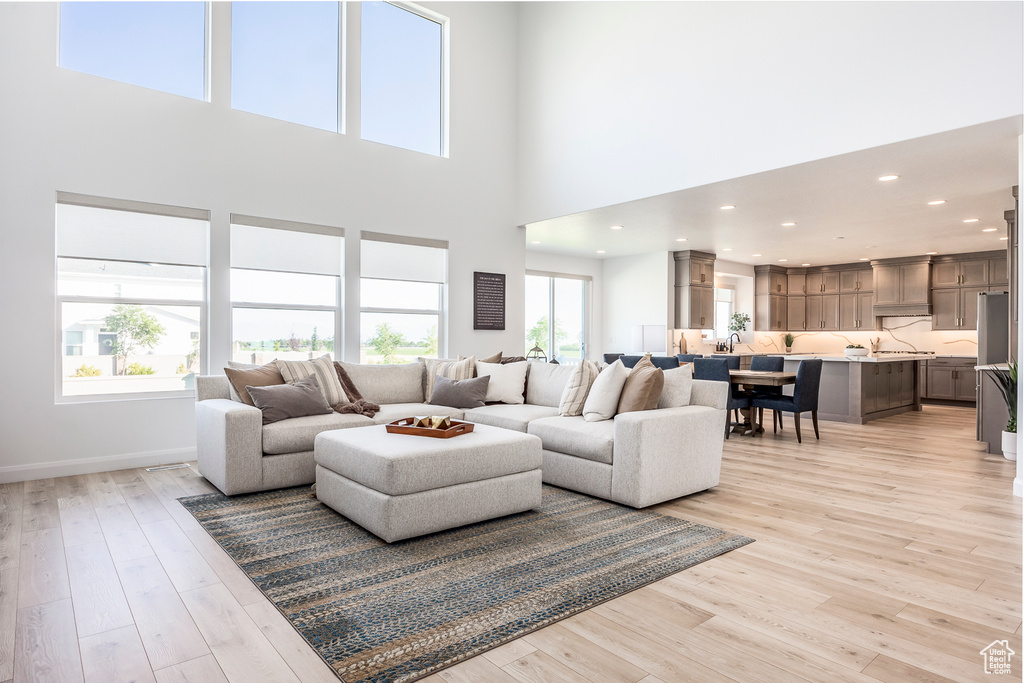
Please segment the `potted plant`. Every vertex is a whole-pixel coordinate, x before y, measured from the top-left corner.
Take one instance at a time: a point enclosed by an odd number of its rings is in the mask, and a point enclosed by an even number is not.
[[[845,350],[845,354],[847,357],[864,356],[868,356],[868,349],[858,344],[851,344],[846,346]]]
[[[786,333],[783,338],[784,343],[786,352],[788,353],[792,352],[792,347],[796,337],[791,333]]]
[[[731,317],[731,321],[728,327],[729,332],[739,332],[746,331],[746,324],[750,322],[750,318],[748,314],[744,313],[734,313]]]
[[[1017,363],[1012,358],[1008,363],[1008,369],[995,368],[992,373],[993,380],[997,385],[1007,406],[1009,418],[1005,429],[1002,433],[1002,447],[1004,458],[1015,462],[1017,456],[1016,439],[1017,393]]]

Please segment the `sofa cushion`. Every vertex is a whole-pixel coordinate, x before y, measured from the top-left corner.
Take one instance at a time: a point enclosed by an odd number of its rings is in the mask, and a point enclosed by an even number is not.
[[[464,419],[464,410],[445,406],[432,405],[424,403],[401,403],[399,404],[388,404],[382,405],[380,410],[373,419],[373,424],[384,424],[409,417],[426,416],[447,416],[453,419],[460,420]]]
[[[490,377],[485,400],[489,402],[499,402],[509,404],[523,404],[524,400],[526,380],[529,362],[507,364],[476,362],[476,372],[479,377]]]
[[[445,406],[464,409],[484,406],[490,379],[489,375],[463,380],[452,380],[439,375],[435,380],[434,386],[429,403],[436,406]]]
[[[375,421],[361,415],[332,413],[330,414],[293,418],[263,426],[263,453],[271,455],[313,450],[315,436],[321,432],[330,430],[373,425]]]
[[[238,396],[240,401],[251,406],[255,406],[249,393],[244,387],[249,386],[261,387],[286,384],[274,360],[265,365],[251,369],[241,369],[226,367],[224,371],[236,396]]]
[[[593,384],[584,405],[583,416],[588,422],[594,422],[611,419],[615,415],[624,384],[630,372],[619,359],[602,370]]]
[[[633,367],[623,386],[616,412],[621,413],[648,410],[652,410],[656,408],[664,386],[664,374],[663,370],[654,366],[649,356],[644,356]]]
[[[582,415],[585,402],[591,387],[600,371],[596,363],[592,361],[584,359],[580,364],[575,366],[569,380],[565,386],[559,402],[559,415],[569,417],[573,417]]]
[[[348,375],[352,383],[366,401],[379,404],[402,403],[422,403],[424,399],[423,378],[424,366],[420,363],[389,365],[357,364],[338,361],[338,363]]]
[[[576,417],[557,417],[537,419],[529,423],[527,432],[541,438],[544,450],[559,452],[590,460],[612,465],[615,427],[613,420],[594,422],[588,422],[581,416]]]
[[[316,376],[311,375],[292,384],[286,384],[267,386],[246,386],[243,390],[248,392],[257,407],[261,410],[263,426],[291,418],[325,414],[333,412],[319,388]]]
[[[348,403],[349,399],[342,388],[332,360],[329,354],[325,354],[320,357],[309,361],[291,361],[275,360],[285,382],[293,384],[314,374],[317,378],[319,389],[326,399],[328,404],[332,407],[340,403]]]
[[[664,371],[664,387],[658,404],[658,408],[669,408],[686,406],[690,404],[693,382],[692,371],[693,367],[692,363],[686,363],[677,368]]]
[[[465,411],[464,420],[523,432],[527,432],[527,425],[533,420],[548,417],[557,416],[559,410],[554,407],[527,404],[515,405],[498,404]]]
[[[434,359],[419,357],[417,361],[425,365],[424,386],[424,401],[429,401],[431,396],[435,379],[438,374],[454,380],[470,379],[475,376],[476,356],[472,356],[463,360],[443,359]]]
[[[529,367],[529,372],[526,390],[526,402],[535,405],[558,407],[564,390],[575,370],[576,366],[537,362],[530,362]]]

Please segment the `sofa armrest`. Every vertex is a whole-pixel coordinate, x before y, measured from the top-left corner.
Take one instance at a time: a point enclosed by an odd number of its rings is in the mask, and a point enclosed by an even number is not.
[[[612,499],[639,508],[662,502],[707,489],[718,484],[720,475],[726,413],[723,400],[723,408],[692,404],[681,407],[624,413],[616,416],[612,479]],[[727,387],[726,383],[705,382]],[[712,397],[718,392],[708,389]]]
[[[728,405],[730,387],[730,383],[721,381],[699,380],[693,380],[690,405],[700,405],[725,410]]]
[[[201,375],[196,377],[195,389],[197,402],[213,399],[230,399],[229,379],[224,375],[213,375],[203,376]]]
[[[230,495],[261,490],[263,485],[262,450],[262,412],[257,408],[226,399],[210,399],[197,402],[195,408],[197,435],[197,461],[199,472],[225,494]]]

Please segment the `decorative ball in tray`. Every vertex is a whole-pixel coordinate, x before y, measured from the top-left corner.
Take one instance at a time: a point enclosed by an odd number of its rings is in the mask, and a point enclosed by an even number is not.
[[[446,416],[428,416],[424,417],[408,417],[386,424],[386,432],[437,438],[450,438],[472,432],[474,427],[474,423],[453,420]]]

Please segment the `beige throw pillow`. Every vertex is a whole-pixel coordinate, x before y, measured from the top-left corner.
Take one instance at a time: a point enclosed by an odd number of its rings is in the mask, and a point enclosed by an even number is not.
[[[289,384],[293,384],[314,374],[317,378],[318,386],[328,404],[332,407],[340,403],[348,403],[349,400],[342,387],[332,360],[328,353],[316,359],[308,361],[287,361],[277,360],[276,362],[283,378]]]
[[[255,406],[250,394],[246,389],[247,386],[261,387],[286,384],[275,360],[266,365],[249,369],[237,369],[230,367],[225,367],[224,372],[229,380],[231,387],[238,396],[240,401],[251,406]]]
[[[595,362],[588,360],[584,360],[576,366],[563,391],[559,404],[559,415],[571,417],[582,415],[585,402],[593,384],[600,372]]]
[[[617,409],[617,413],[651,410],[657,407],[664,385],[664,375],[663,370],[654,366],[649,356],[645,356],[634,366],[626,380],[623,387]]]
[[[431,399],[435,378],[440,375],[455,380],[472,379],[475,375],[476,357],[472,356],[463,360],[441,359],[429,359],[420,357],[418,360],[426,365],[426,376],[425,401],[429,403]]]
[[[592,422],[607,420],[614,417],[624,385],[630,373],[629,369],[624,366],[620,360],[616,360],[616,362],[607,366],[596,378],[584,403],[583,414],[585,421]]]
[[[657,408],[670,408],[690,405],[692,389],[692,363],[686,363],[677,368],[670,369],[664,371],[664,387]]]
[[[502,352],[500,351],[487,357],[479,358],[477,362],[500,363],[502,359]],[[457,360],[464,360],[466,357],[459,355]]]

